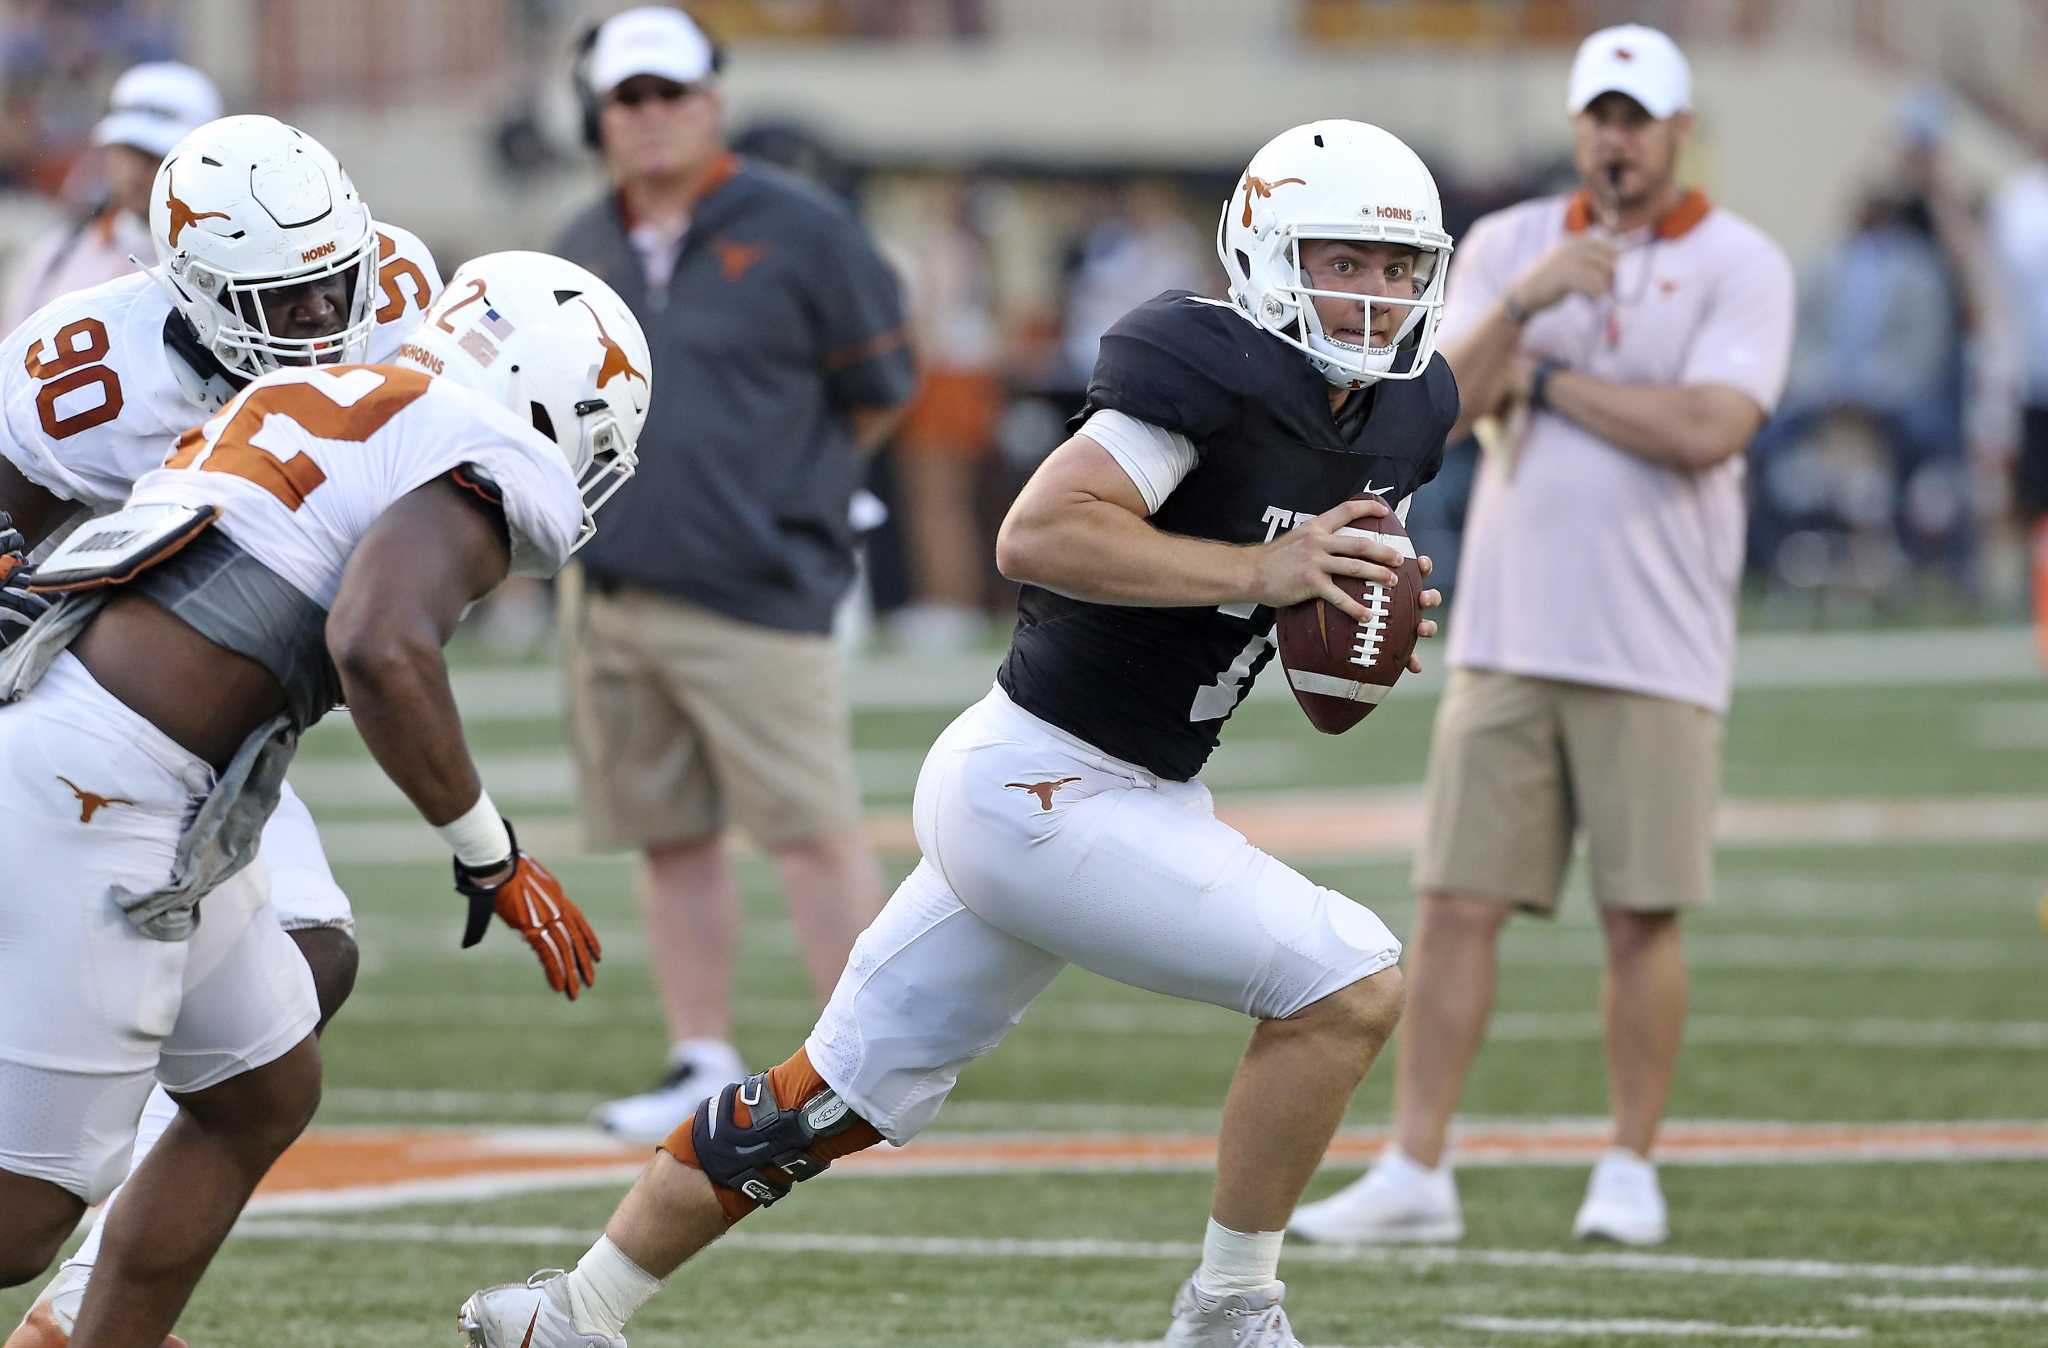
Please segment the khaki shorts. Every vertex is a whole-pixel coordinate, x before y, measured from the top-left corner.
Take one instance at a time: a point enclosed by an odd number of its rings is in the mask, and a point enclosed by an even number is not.
[[[1711,891],[1712,829],[1720,789],[1724,720],[1719,714],[1693,704],[1617,690],[1485,670],[1454,668],[1437,714],[1425,790],[1425,823],[1414,874],[1416,890],[1499,899],[1539,913],[1554,913],[1577,830],[1586,831],[1593,898],[1600,906],[1654,912],[1704,906]]]
[[[579,810],[588,846],[601,849],[696,841],[735,824],[759,845],[777,846],[853,829],[859,823],[859,804],[837,654],[828,637],[756,626],[669,597],[630,588],[600,595],[584,587],[580,569],[571,569],[560,586],[570,727],[580,780]]]

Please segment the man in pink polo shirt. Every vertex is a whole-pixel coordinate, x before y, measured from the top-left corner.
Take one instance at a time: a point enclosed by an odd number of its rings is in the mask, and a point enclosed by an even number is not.
[[[1606,942],[1606,1048],[1614,1132],[1574,1223],[1575,1235],[1649,1246],[1667,1238],[1666,1210],[1650,1155],[1679,1052],[1688,993],[1678,917],[1707,902],[1744,530],[1743,451],[1783,390],[1793,325],[1794,277],[1784,252],[1756,228],[1676,181],[1675,164],[1692,124],[1690,67],[1664,33],[1632,24],[1595,33],[1579,48],[1568,91],[1579,191],[1523,203],[1478,221],[1460,247],[1450,275],[1442,348],[1460,385],[1465,420],[1497,418],[1471,510],[1450,632],[1451,679],[1436,719],[1397,1074],[1395,1139],[1365,1178],[1296,1212],[1289,1230],[1316,1240],[1457,1240],[1464,1228],[1446,1152],[1446,1131],[1493,1002],[1499,932],[1514,909],[1553,913],[1575,837],[1583,829]]]

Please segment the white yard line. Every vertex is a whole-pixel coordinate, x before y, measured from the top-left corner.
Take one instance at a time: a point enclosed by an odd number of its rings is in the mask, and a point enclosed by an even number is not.
[[[1865,1327],[1734,1324],[1696,1320],[1531,1318],[1498,1316],[1452,1316],[1445,1322],[1463,1328],[1493,1332],[1582,1337],[1704,1337],[1785,1340],[1853,1341],[1866,1338],[1869,1332]]]
[[[433,1203],[466,1203],[519,1194],[598,1188],[624,1190],[646,1166],[644,1160],[568,1171],[473,1176],[383,1183],[345,1189],[256,1194],[244,1210],[249,1218],[273,1214],[340,1213],[386,1210]],[[518,1244],[545,1243],[522,1238],[508,1242]],[[398,1230],[427,1229],[402,1225]]]
[[[1984,842],[2037,842],[2048,833],[2048,796],[1790,799],[1736,798],[1724,803],[1717,827],[1718,845],[1725,850]],[[1369,791],[1323,788],[1310,791],[1227,791],[1218,798],[1218,813],[1255,837],[1289,823],[1289,811],[1312,807],[1322,819],[1337,817],[1372,825],[1353,836],[1339,829],[1267,844],[1296,861],[1395,860],[1409,856],[1420,821],[1420,788]],[[445,861],[445,845],[423,822],[402,816],[396,806],[390,818],[320,821],[320,832],[330,858],[339,862],[390,864]],[[523,814],[520,821],[521,839],[533,839],[535,851],[552,856],[584,855],[575,819],[565,812]],[[897,854],[908,846],[907,821],[899,808],[871,811],[866,824],[882,850]],[[305,794],[318,819],[323,799],[311,790]],[[607,853],[606,857],[627,862],[625,853]]]
[[[1859,1309],[1937,1314],[1989,1315],[2048,1315],[2048,1300],[2019,1298],[1873,1296],[1857,1295],[1846,1298],[1848,1304]]]
[[[1796,1259],[1745,1259],[1628,1252],[1567,1253],[1558,1251],[1462,1248],[1319,1247],[1289,1245],[1285,1258],[1291,1262],[1336,1265],[1366,1264],[1412,1268],[1463,1266],[1554,1270],[1581,1273],[1621,1272],[1691,1277],[1778,1278],[1803,1281],[2010,1284],[2048,1283],[2048,1268],[1965,1265],[1906,1265]],[[1201,1259],[1200,1242],[1146,1242],[1091,1239],[1022,1239],[741,1232],[721,1240],[717,1249],[795,1255],[832,1254],[910,1259],[988,1260],[1043,1259],[1118,1259],[1187,1262]],[[252,1210],[235,1231],[236,1238],[555,1247],[572,1256],[599,1233],[595,1227],[366,1222],[263,1217]]]
[[[469,1117],[479,1113],[507,1117],[533,1117],[582,1118],[608,1097],[598,1093],[573,1094],[561,1092],[461,1090],[449,1089],[397,1089],[330,1086],[322,1091],[322,1105],[411,1122],[421,1118]]]
[[[2029,628],[2009,627],[1822,633],[1797,632],[1744,634],[1737,643],[1736,688],[1935,687],[2035,681],[2041,677]],[[855,709],[963,709],[991,687],[1002,652],[990,649],[940,657],[873,656],[856,659],[845,669],[842,688]],[[466,716],[509,720],[557,717],[565,706],[559,671],[552,663],[513,667],[459,669],[452,680]],[[1425,654],[1426,674],[1404,678],[1397,697],[1429,697],[1442,688],[1441,652]],[[1255,686],[1252,697],[1282,702],[1292,699],[1282,679],[1266,677]],[[1927,659],[1930,649],[1940,652],[1938,662]]]

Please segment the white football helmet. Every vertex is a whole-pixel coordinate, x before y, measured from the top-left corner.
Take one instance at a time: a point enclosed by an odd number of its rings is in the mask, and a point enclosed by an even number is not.
[[[1424,374],[1434,349],[1452,239],[1443,229],[1439,193],[1427,167],[1401,140],[1376,126],[1349,120],[1325,120],[1298,126],[1275,137],[1256,154],[1221,214],[1216,249],[1230,282],[1230,296],[1250,321],[1302,351],[1327,381],[1342,387],[1362,387],[1382,379],[1412,379]],[[1327,336],[1311,301],[1316,295],[1356,301],[1353,292],[1310,289],[1301,265],[1300,246],[1306,240],[1342,240],[1396,244],[1419,249],[1413,298],[1371,298],[1370,303],[1407,309],[1393,342],[1386,347],[1356,346]],[[1400,349],[1420,325],[1420,334],[1409,355]]]
[[[572,549],[581,547],[595,532],[594,513],[637,468],[637,442],[649,411],[651,354],[640,324],[622,299],[599,277],[573,262],[540,252],[508,251],[476,257],[459,268],[419,324],[400,345],[396,360],[455,380],[504,405],[551,442],[564,457],[583,497],[585,523]]]
[[[152,188],[150,225],[159,264],[149,271],[192,326],[200,342],[232,373],[250,379],[287,364],[355,362],[367,354],[376,297],[377,246],[371,214],[334,156],[305,133],[265,115],[238,115],[213,120],[190,133],[162,160]],[[350,274],[345,324],[339,333],[315,339],[273,335],[260,303],[264,293],[339,273]]]

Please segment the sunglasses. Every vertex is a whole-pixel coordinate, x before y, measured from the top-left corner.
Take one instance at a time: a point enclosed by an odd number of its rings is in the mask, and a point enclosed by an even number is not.
[[[664,103],[678,102],[698,92],[698,86],[651,80],[644,83],[628,81],[606,95],[606,102],[629,108],[636,108],[644,102],[656,101]]]

